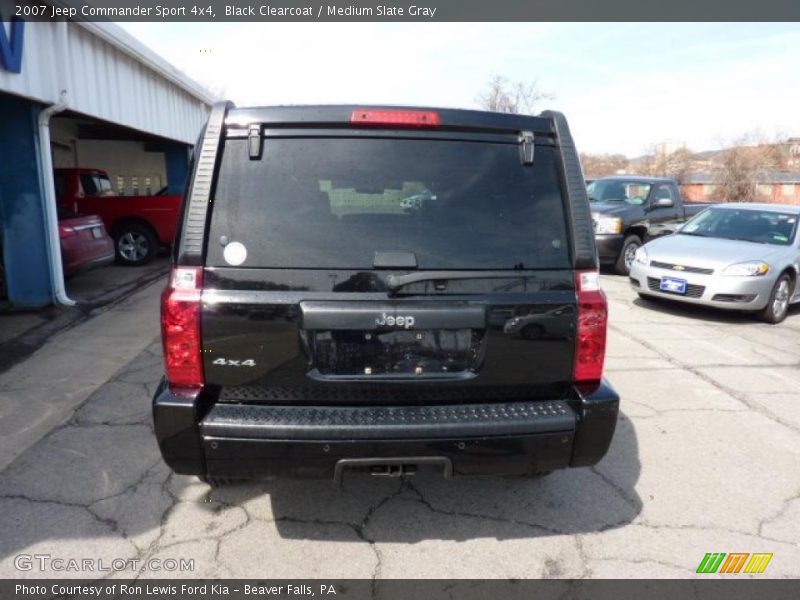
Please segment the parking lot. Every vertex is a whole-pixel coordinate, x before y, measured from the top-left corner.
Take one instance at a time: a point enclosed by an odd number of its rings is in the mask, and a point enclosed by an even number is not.
[[[339,487],[328,481],[281,481],[238,484],[212,491],[193,478],[171,475],[160,458],[151,427],[150,400],[162,368],[157,326],[158,283],[152,284],[103,314],[54,339],[4,377],[15,377],[13,390],[4,379],[4,392],[42,405],[51,400],[60,407],[24,440],[0,446],[0,568],[2,578],[52,576],[135,576],[130,570],[87,572],[17,570],[18,555],[46,554],[64,559],[194,559],[193,571],[144,571],[141,576],[320,578],[384,578],[691,577],[706,552],[762,552],[775,554],[763,577],[800,577],[800,310],[794,308],[785,323],[775,326],[717,312],[641,301],[621,276],[602,277],[611,308],[606,375],[622,396],[622,410],[612,449],[596,468],[561,471],[541,479],[475,478],[446,481],[431,473],[403,481],[352,475]],[[85,352],[77,352],[79,341],[93,338],[107,336]],[[32,377],[36,370],[58,375],[57,385]],[[128,322],[129,332],[111,332],[115,319]],[[85,373],[96,373],[93,385],[80,382]],[[53,366],[60,355],[71,362]],[[16,417],[6,410],[0,422]],[[30,410],[17,401],[15,411]]]

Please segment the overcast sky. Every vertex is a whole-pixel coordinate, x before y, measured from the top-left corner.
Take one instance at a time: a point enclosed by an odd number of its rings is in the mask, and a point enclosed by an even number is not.
[[[380,103],[477,108],[477,97],[493,73],[524,81],[538,80],[540,88],[556,97],[540,106],[565,111],[580,151],[639,155],[648,152],[654,143],[665,141],[685,142],[695,151],[717,148],[745,133],[757,131],[765,137],[800,136],[800,24],[573,23],[459,24],[282,23],[234,24],[210,23],[190,24],[119,23],[124,28],[196,80],[242,105],[325,103]]]

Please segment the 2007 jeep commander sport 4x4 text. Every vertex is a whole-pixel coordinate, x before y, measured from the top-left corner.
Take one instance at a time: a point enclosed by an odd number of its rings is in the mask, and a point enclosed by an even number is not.
[[[553,112],[525,116],[473,111],[344,106],[250,108],[216,105],[197,146],[177,238],[170,281],[161,301],[166,375],[154,398],[155,430],[163,456],[173,470],[208,480],[286,476],[321,476],[339,480],[351,468],[388,476],[410,474],[423,465],[450,474],[536,474],[559,468],[593,465],[606,453],[616,425],[619,397],[602,378],[608,306],[598,283],[596,251],[588,201],[578,157],[563,115]]]

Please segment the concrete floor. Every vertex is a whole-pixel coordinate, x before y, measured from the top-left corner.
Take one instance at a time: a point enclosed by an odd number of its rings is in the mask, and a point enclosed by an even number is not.
[[[396,578],[691,577],[706,552],[764,552],[775,554],[763,577],[799,577],[800,567],[800,311],[795,308],[786,322],[776,327],[717,312],[642,302],[621,277],[603,276],[612,314],[606,375],[622,396],[622,411],[610,453],[597,467],[563,471],[539,480],[496,478],[444,480],[428,473],[404,482],[354,476],[341,489],[326,481],[286,481],[239,484],[213,491],[193,478],[171,475],[160,459],[151,428],[150,399],[162,367],[156,329],[157,293],[146,287],[102,322],[99,317],[82,324],[78,339],[54,338],[22,365],[28,369],[11,390],[8,379],[0,378],[3,407],[10,401],[15,408],[0,414],[0,428],[12,437],[37,411],[52,411],[26,443],[18,436],[14,447],[1,446],[0,496],[0,577],[87,576],[132,577],[132,571],[80,573],[15,569],[15,556],[45,552],[53,557],[138,560],[157,558],[194,559],[193,571],[144,571],[143,577]],[[116,317],[124,322],[112,331]]]
[[[66,281],[66,286],[69,297],[79,303],[91,305],[103,304],[152,281],[159,279],[167,273],[169,266],[169,258],[162,254],[146,265],[137,267],[123,266],[112,263],[104,267],[77,274]]]
[[[169,267],[169,259],[162,255],[147,265],[140,267],[125,267],[114,264],[76,274],[65,281],[68,297],[75,302],[75,306],[53,306],[37,310],[0,310],[0,373],[4,372],[17,363],[29,356],[54,336],[66,331],[91,318],[96,314],[140,288],[158,280],[164,281]]]

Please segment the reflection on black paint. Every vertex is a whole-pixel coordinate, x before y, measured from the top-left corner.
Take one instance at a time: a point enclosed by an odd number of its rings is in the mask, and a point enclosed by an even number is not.
[[[384,280],[380,276],[373,272],[366,271],[355,273],[347,279],[333,285],[333,291],[338,292],[383,292],[387,290]]]

